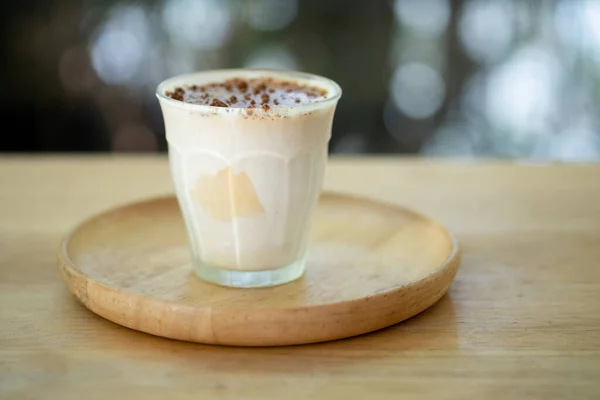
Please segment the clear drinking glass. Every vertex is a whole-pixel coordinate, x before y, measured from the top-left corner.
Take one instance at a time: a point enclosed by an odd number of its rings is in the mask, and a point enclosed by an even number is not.
[[[313,213],[321,190],[328,154],[328,146],[335,109],[342,91],[334,81],[315,75],[289,71],[240,69],[206,71],[171,78],[158,85],[157,92],[165,122],[171,172],[177,197],[187,228],[193,267],[199,277],[220,285],[239,287],[257,287],[275,285],[295,280],[304,273],[308,237]],[[181,86],[198,85],[235,78],[251,79],[259,77],[288,80],[321,88],[327,91],[326,97],[315,102],[273,107],[269,110],[210,106],[186,103],[167,97],[165,93]]]

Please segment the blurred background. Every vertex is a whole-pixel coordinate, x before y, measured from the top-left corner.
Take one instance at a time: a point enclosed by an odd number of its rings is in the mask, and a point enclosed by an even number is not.
[[[386,1],[316,0],[182,0],[130,1],[118,0],[1,1],[0,115],[4,124],[2,131],[17,133],[1,142],[0,152],[165,152],[164,123],[154,93],[157,83],[172,75],[207,69],[238,67],[262,67],[294,69],[325,75],[337,81],[345,91],[335,117],[331,153],[420,154],[430,156],[473,157],[506,157],[566,161],[592,161],[600,159],[600,0],[390,0]]]

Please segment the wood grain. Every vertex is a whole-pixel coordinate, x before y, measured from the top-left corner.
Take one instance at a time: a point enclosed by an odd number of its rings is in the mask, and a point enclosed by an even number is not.
[[[600,386],[600,165],[527,165],[504,161],[459,162],[436,160],[376,158],[334,158],[327,172],[326,185],[329,190],[352,192],[408,206],[440,221],[459,237],[463,251],[462,266],[448,294],[428,310],[394,327],[353,338],[313,345],[267,348],[236,348],[195,344],[159,338],[121,327],[89,312],[67,291],[56,268],[55,251],[64,233],[89,215],[123,203],[172,192],[166,157],[6,157],[0,159],[0,399],[97,399],[116,398],[173,399],[212,398],[216,399],[389,398],[462,399],[598,399]]]
[[[201,343],[247,346],[268,346],[301,344],[332,340],[359,335],[389,326],[418,314],[439,300],[447,291],[458,269],[460,253],[457,243],[439,223],[404,208],[357,197],[326,193],[320,199],[312,228],[306,275],[291,283],[262,289],[239,289],[222,287],[202,281],[192,271],[184,225],[175,196],[152,199],[112,209],[83,223],[67,236],[58,252],[60,270],[70,289],[88,309],[116,323],[158,336]]]

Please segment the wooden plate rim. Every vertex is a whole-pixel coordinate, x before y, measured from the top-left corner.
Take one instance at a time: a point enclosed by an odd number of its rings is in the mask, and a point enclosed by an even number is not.
[[[144,296],[139,294],[125,291],[123,289],[107,285],[87,275],[79,270],[69,256],[67,249],[70,240],[89,223],[113,213],[144,204],[171,200],[177,203],[174,193],[123,203],[93,214],[71,228],[63,237],[58,247],[58,258],[60,271],[69,288],[83,303],[88,309],[87,299],[82,298],[80,293],[73,290],[72,283],[73,277],[86,282],[86,286],[92,284],[123,296],[133,297],[154,303],[175,305],[180,308],[192,310],[210,310],[215,308],[210,306],[197,306],[182,304],[176,301]],[[419,218],[433,223],[445,233],[451,242],[452,248],[448,256],[442,263],[427,274],[422,276],[415,280],[361,297],[328,303],[273,309],[268,309],[269,313],[278,312],[286,313],[299,310],[316,309],[325,309],[329,307],[334,307],[366,299],[385,297],[391,293],[398,292],[426,281],[455,265],[457,270],[461,257],[462,251],[459,241],[448,229],[436,220],[404,206],[366,196],[333,191],[324,191],[320,197],[334,198],[336,197],[350,199],[357,202],[367,202],[377,206],[407,213]],[[256,313],[262,313],[267,309],[253,308],[221,307],[229,311],[240,311]],[[252,288],[248,289],[232,289],[235,290],[256,290]]]

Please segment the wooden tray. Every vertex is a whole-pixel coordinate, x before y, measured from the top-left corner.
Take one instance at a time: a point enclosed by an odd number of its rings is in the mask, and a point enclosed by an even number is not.
[[[69,288],[88,309],[109,320],[133,329],[168,338],[211,344],[250,346],[270,346],[299,344],[332,340],[362,334],[392,325],[415,315],[430,307],[448,290],[458,269],[460,256],[458,244],[446,230],[435,221],[403,208],[366,199],[337,194],[325,193],[321,198],[312,230],[306,275],[294,282],[270,288],[248,289],[225,288],[204,282],[192,272],[182,218],[175,197],[154,199],[117,208],[87,220],[66,236],[58,252],[60,271]]]

